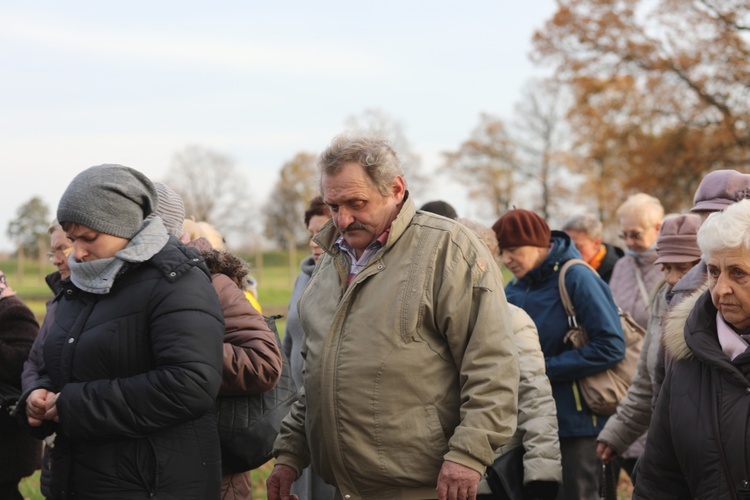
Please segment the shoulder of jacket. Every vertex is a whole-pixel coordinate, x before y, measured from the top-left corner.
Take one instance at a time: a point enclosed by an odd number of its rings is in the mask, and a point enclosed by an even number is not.
[[[665,323],[662,338],[662,342],[667,353],[674,359],[687,359],[692,357],[692,353],[685,340],[684,330],[688,318],[699,297],[707,290],[707,286],[703,285],[669,310]]]

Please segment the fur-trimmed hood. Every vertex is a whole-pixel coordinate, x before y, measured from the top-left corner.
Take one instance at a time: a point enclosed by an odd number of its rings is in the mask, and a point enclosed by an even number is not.
[[[672,308],[669,313],[665,322],[662,340],[665,350],[672,359],[689,359],[693,357],[692,351],[685,341],[685,326],[689,316],[699,298],[709,287],[704,284]]]

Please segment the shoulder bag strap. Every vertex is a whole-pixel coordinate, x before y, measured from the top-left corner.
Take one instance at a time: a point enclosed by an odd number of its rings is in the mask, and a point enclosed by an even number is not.
[[[571,299],[568,293],[565,283],[565,276],[567,269],[573,265],[583,265],[589,268],[592,272],[596,273],[596,270],[586,262],[580,259],[570,259],[560,268],[558,281],[560,297],[566,312],[568,319],[569,328],[576,328],[578,325],[575,315],[575,310]]]

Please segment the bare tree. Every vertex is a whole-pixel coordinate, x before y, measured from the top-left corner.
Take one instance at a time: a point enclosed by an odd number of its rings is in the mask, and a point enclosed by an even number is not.
[[[407,138],[403,123],[380,109],[370,108],[358,115],[352,115],[347,118],[345,125],[347,129],[367,131],[377,134],[389,140],[393,148],[401,159],[409,189],[413,195],[417,195],[427,190],[429,186],[429,178],[422,173],[421,158],[413,149],[411,142]]]
[[[307,231],[304,225],[303,214],[313,197],[317,196],[320,190],[318,180],[316,161],[317,155],[309,152],[300,152],[284,164],[271,194],[263,209],[265,220],[265,236],[281,247],[287,246],[292,248],[305,242],[308,238]]]
[[[539,199],[537,206],[545,220],[549,220],[552,213],[568,196],[574,186],[570,179],[570,173],[566,164],[565,144],[567,139],[565,118],[567,109],[563,100],[563,91],[558,82],[553,79],[532,81],[525,85],[521,99],[515,106],[515,119],[513,123],[513,135],[516,139],[519,156],[519,171],[523,179],[532,182],[539,192]]]
[[[252,211],[247,180],[231,158],[221,153],[196,145],[191,145],[174,155],[164,182],[177,192],[182,197],[185,207],[186,217],[211,223],[225,236],[231,233],[238,235],[252,230],[252,217],[247,217]]]
[[[445,162],[441,169],[462,179],[463,183],[468,187],[471,198],[490,207],[493,215],[504,213],[509,208],[516,193],[518,164],[517,151],[513,140],[501,119],[488,114],[482,113],[478,124],[472,132],[470,138],[463,142],[455,152],[444,152]]]

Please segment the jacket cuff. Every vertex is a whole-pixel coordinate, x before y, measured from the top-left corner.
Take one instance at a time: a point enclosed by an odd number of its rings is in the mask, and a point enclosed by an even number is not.
[[[453,462],[475,470],[482,476],[484,475],[487,465],[471,456],[458,450],[452,450],[443,456],[444,460]]]
[[[303,461],[297,457],[293,455],[289,454],[281,454],[275,459],[275,464],[288,466],[294,469],[296,473],[296,477],[295,479],[299,478],[304,467]]]

